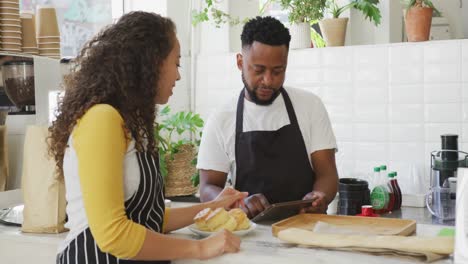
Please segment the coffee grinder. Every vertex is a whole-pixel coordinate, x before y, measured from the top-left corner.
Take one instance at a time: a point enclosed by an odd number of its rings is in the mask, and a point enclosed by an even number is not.
[[[426,196],[426,205],[431,214],[441,220],[454,220],[455,218],[456,193],[457,177],[457,169],[461,167],[468,167],[468,153],[458,150],[458,135],[452,134],[441,135],[441,150],[431,152],[431,167],[430,188],[429,192]]]

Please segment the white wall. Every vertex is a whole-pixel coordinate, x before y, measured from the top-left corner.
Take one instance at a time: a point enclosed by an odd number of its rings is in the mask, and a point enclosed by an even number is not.
[[[468,0],[462,0],[462,10],[463,22],[464,38],[467,39],[468,39]]]
[[[427,178],[429,174],[430,151],[440,149],[440,133],[454,133],[460,135],[459,142],[460,150],[468,150],[468,40],[454,40],[450,41],[359,46],[318,49],[309,49],[290,51],[286,85],[307,89],[319,95],[324,102],[331,118],[338,143],[337,163],[341,177],[360,177],[370,172],[374,165],[383,164],[389,165],[389,169],[398,171],[403,190],[407,190],[410,172],[413,167],[422,175]],[[197,99],[196,110],[205,118],[226,99],[239,93],[242,88],[240,74],[235,64],[235,53],[219,55],[199,56],[197,60],[197,82],[196,87]]]
[[[448,19],[450,26],[451,34],[452,38],[456,39],[460,39],[464,38],[464,32],[463,25],[464,23],[462,15],[462,0],[432,0],[436,8],[441,11],[442,15]],[[468,4],[465,0],[465,5]],[[464,15],[468,15],[466,12]]]

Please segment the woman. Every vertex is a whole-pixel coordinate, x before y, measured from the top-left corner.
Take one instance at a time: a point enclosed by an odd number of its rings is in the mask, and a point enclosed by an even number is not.
[[[152,13],[134,12],[124,16],[115,24],[102,31],[84,47],[77,59],[77,66],[72,74],[66,79],[66,93],[59,106],[57,119],[51,127],[50,150],[64,176],[67,192],[67,207],[69,234],[59,249],[56,263],[148,263],[185,258],[207,259],[228,252],[238,252],[241,241],[227,230],[200,241],[176,238],[162,234],[191,224],[196,213],[205,208],[230,207],[241,201],[247,195],[227,188],[215,201],[186,208],[164,209],[163,180],[157,169],[158,159],[154,137],[155,104],[166,104],[177,81],[181,78],[178,71],[180,56],[180,46],[175,33],[175,25],[171,20]]]

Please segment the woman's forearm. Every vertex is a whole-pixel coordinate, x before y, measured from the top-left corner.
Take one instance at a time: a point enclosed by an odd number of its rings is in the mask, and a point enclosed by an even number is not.
[[[138,260],[164,260],[187,259],[196,259],[200,258],[200,254],[199,241],[195,240],[184,239],[173,237],[166,235],[147,230],[145,240],[138,254],[131,259]]]

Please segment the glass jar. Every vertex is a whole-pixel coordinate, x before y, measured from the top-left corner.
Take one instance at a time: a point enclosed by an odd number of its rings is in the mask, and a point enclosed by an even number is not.
[[[5,91],[9,99],[19,108],[24,106],[28,106],[35,105],[34,71],[33,61],[10,61],[2,64],[2,69],[3,83]]]

